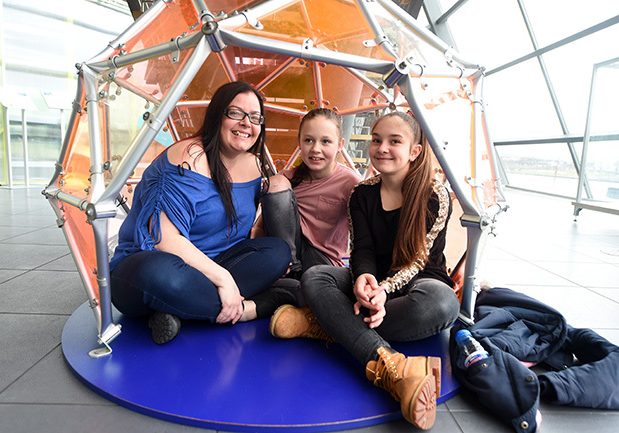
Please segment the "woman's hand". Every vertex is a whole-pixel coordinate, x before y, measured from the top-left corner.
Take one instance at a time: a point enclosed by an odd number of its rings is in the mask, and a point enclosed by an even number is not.
[[[227,275],[222,278],[220,284],[217,285],[218,289],[218,294],[222,305],[222,309],[216,319],[216,323],[221,324],[230,322],[234,324],[240,319],[243,313],[243,302],[244,299],[240,294],[239,290],[232,276],[228,272]]]

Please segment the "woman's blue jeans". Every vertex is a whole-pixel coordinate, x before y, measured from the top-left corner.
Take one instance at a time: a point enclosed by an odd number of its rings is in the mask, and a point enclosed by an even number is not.
[[[111,273],[111,288],[112,302],[117,309],[128,316],[142,316],[157,311],[173,314],[183,319],[194,319],[214,322],[221,309],[221,304],[216,286],[201,272],[185,263],[181,258],[173,254],[157,251],[141,251],[123,259]],[[248,299],[258,300],[287,269],[290,258],[290,249],[283,240],[271,236],[241,241],[215,258],[215,262],[229,271],[236,283],[242,296]]]
[[[398,292],[389,294],[385,305],[386,315],[380,326],[371,330],[363,320],[363,315],[355,315],[353,310],[354,298],[352,276],[349,269],[320,265],[312,268],[305,272],[301,280],[301,288],[306,302],[317,318],[324,330],[355,357],[363,366],[376,357],[376,350],[382,346],[389,347],[388,341],[410,341],[422,339],[436,334],[450,326],[458,317],[460,306],[453,289],[443,282],[435,279],[421,278],[414,280]]]

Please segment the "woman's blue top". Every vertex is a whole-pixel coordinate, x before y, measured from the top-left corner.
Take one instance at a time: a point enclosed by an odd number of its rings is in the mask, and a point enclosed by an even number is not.
[[[135,190],[132,207],[119,232],[119,243],[110,262],[110,270],[114,269],[123,258],[140,251],[154,250],[161,237],[160,216],[162,210],[183,236],[187,238],[208,257],[213,258],[240,241],[248,238],[255,219],[257,202],[261,184],[261,177],[248,182],[231,184],[231,193],[239,223],[230,227],[222,200],[214,182],[209,178],[199,173],[187,169],[183,170],[169,162],[166,151],[156,158],[144,172],[141,180]]]

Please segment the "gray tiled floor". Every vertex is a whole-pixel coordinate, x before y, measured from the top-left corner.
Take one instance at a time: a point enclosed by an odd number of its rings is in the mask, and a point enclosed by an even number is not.
[[[49,204],[42,197],[39,189],[0,189],[0,341],[0,433],[29,433],[38,431],[70,433],[95,433],[108,431],[167,433],[206,431],[157,420],[129,411],[96,395],[71,374],[62,357],[59,338],[64,324],[72,311],[85,300],[84,290]],[[584,210],[576,224],[572,220],[572,209],[568,201],[515,191],[507,191],[511,208],[499,221],[496,238],[489,238],[478,277],[497,286],[506,286],[529,294],[553,306],[563,313],[571,325],[592,328],[615,344],[619,344],[619,217]],[[439,407],[433,433],[461,433],[511,432],[510,428],[498,422],[476,403],[457,396]],[[599,433],[614,433],[619,430],[619,413],[542,405],[544,433],[594,432]],[[406,422],[399,421],[354,431],[370,433],[403,432],[413,430]]]

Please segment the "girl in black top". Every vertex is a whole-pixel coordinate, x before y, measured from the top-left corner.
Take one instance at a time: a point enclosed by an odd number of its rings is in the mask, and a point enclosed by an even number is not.
[[[445,187],[434,178],[430,152],[415,118],[399,112],[392,112],[378,119],[373,126],[369,152],[372,165],[380,174],[361,183],[354,190],[349,201],[352,247],[350,270],[325,266],[314,267],[303,275],[300,285],[310,310],[283,306],[276,311],[271,322],[271,334],[281,338],[303,337],[332,339],[341,344],[366,367],[366,375],[374,384],[387,390],[400,402],[403,416],[418,428],[429,429],[435,421],[436,398],[440,393],[440,357],[408,357],[391,349],[388,341],[410,341],[426,338],[450,326],[458,316],[459,304],[452,288],[453,284],[445,269],[444,249],[446,228],[451,209],[449,195]]]

